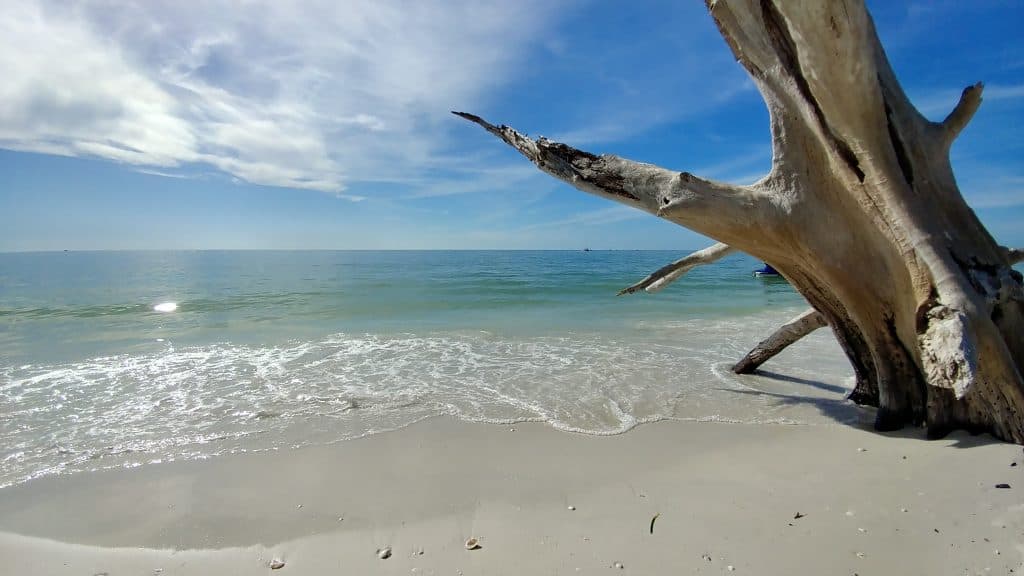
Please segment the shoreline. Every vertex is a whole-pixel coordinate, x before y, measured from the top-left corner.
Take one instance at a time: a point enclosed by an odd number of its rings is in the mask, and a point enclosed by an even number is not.
[[[400,428],[425,418],[452,415],[469,422],[504,423],[538,421],[566,431],[609,436],[662,419],[755,423],[857,422],[861,410],[844,399],[853,378],[833,338],[823,330],[774,357],[772,367],[752,375],[734,375],[729,368],[740,352],[706,351],[665,340],[666,334],[653,334],[656,345],[633,337],[615,341],[606,334],[520,337],[472,334],[331,336],[280,347],[221,344],[174,349],[156,352],[98,358],[74,364],[0,369],[12,417],[0,423],[7,450],[1,450],[0,489],[49,474],[77,473],[300,445],[322,445]],[[745,328],[748,338],[729,334],[736,321],[707,323],[703,319],[664,329],[692,335],[709,328],[708,347],[740,350],[739,340],[751,340],[776,314],[759,314],[755,328]],[[65,401],[52,402],[53,390],[63,390]]]
[[[938,441],[924,441],[922,429],[884,435],[852,426],[785,426],[667,421],[646,424],[618,436],[589,436],[558,431],[542,424],[490,425],[437,416],[398,430],[336,444],[42,478],[0,490],[0,574],[268,574],[272,558],[285,561],[281,574],[366,573],[401,574],[570,574],[609,571],[642,574],[737,573],[758,574],[885,574],[901,566],[906,574],[1018,573],[1024,566],[1024,462],[1020,447],[959,433]],[[471,536],[480,537],[483,548],[467,552],[463,542]],[[378,560],[375,552],[388,545],[392,557]]]

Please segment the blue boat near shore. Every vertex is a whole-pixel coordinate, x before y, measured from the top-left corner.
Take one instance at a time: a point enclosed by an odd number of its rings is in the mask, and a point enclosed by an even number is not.
[[[779,272],[770,265],[765,263],[763,267],[759,269],[754,271],[753,274],[756,277],[780,277]]]

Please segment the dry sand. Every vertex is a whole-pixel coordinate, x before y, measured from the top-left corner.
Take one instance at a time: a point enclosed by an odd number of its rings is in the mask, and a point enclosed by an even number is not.
[[[1024,465],[1021,448],[965,435],[927,442],[919,429],[889,436],[843,425],[795,426],[665,422],[643,426],[621,436],[597,437],[560,432],[539,424],[480,425],[439,417],[390,433],[330,446],[241,455],[35,480],[0,492],[0,574],[148,575],[195,574],[467,574],[746,574],[769,575],[1009,574],[1024,571]],[[463,542],[479,536],[483,548],[467,551]],[[391,547],[391,558],[378,559],[377,549]],[[285,562],[278,571],[268,568],[274,558]]]

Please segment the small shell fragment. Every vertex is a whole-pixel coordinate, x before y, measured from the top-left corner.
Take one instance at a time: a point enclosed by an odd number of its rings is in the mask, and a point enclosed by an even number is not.
[[[476,550],[482,547],[480,543],[479,538],[475,537],[471,537],[465,541],[465,548],[468,550]]]
[[[271,560],[269,564],[269,568],[273,570],[277,570],[282,568],[285,566],[285,562],[279,559],[275,558],[276,559]]]
[[[576,507],[572,505],[570,505],[566,508],[571,511],[575,511],[576,509]]]
[[[390,557],[392,553],[391,546],[386,546],[377,550],[377,557],[382,560],[386,559]]]
[[[615,562],[613,565],[613,567],[619,569],[623,569],[624,567],[624,565],[620,562]]]

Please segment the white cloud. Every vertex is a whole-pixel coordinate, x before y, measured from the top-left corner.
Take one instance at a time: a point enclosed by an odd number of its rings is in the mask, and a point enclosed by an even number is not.
[[[0,88],[0,144],[9,148],[73,155],[95,154],[122,161],[160,166],[169,166],[196,160],[196,137],[188,124],[179,117],[176,102],[152,79],[134,70],[118,47],[102,41],[75,21],[53,17],[39,6],[16,3],[6,7],[0,20],[0,72],[4,79]]]
[[[498,165],[482,168],[465,168],[459,176],[472,175],[471,179],[457,176],[413,183],[409,186],[415,191],[408,195],[408,199],[437,197],[486,192],[490,193],[515,191],[527,186],[530,181],[536,182],[543,180],[545,188],[549,182],[549,177],[540,172],[533,164],[524,161],[506,165]]]
[[[993,84],[986,87],[983,93],[983,97],[992,100],[1007,100],[1024,98],[1024,84],[1012,85],[1007,85]]]
[[[760,101],[756,86],[735,59],[702,3],[672,3],[672,10],[632,10],[636,18],[644,20],[642,30],[635,22],[618,29],[596,30],[592,38],[560,47],[555,60],[562,63],[566,80],[574,87],[572,93],[562,96],[574,104],[558,108],[563,112],[560,125],[543,127],[543,134],[553,140],[580,147],[598,145],[627,140],[670,124],[685,124],[706,118],[722,108],[744,100]]]
[[[934,91],[918,98],[911,98],[920,112],[927,117],[935,121],[942,121],[954,108],[962,93],[962,89],[946,89]],[[1015,100],[1024,98],[1024,84],[1009,85],[1001,84],[986,84],[982,93],[982,101],[996,101]]]
[[[982,170],[977,174],[971,174],[972,178],[964,178],[965,182],[961,186],[962,193],[969,204],[975,209],[988,208],[1004,208],[1024,206],[1024,176],[1004,173],[1000,173],[996,170]]]
[[[740,96],[756,92],[756,87],[749,78],[729,75],[723,78],[716,78],[708,83],[713,85],[691,91],[686,99],[664,99],[663,94],[677,95],[677,91],[670,86],[634,93],[628,91],[624,94],[611,93],[602,104],[605,109],[591,116],[584,125],[558,132],[548,138],[554,141],[566,143],[577,147],[614,142],[629,139],[659,126],[706,115],[721,106],[729,103]],[[666,83],[660,80],[655,85]]]
[[[176,179],[186,179],[190,177],[186,175],[178,173],[166,172],[158,170],[147,168],[137,168],[136,172],[167,178]]]
[[[490,5],[468,0],[438,0],[433,2],[363,1],[335,2],[316,0],[297,2],[211,0],[204,2],[82,0],[70,3],[49,0],[6,2],[0,23],[0,147],[62,155],[93,156],[150,168],[171,168],[195,163],[208,164],[250,183],[340,192],[351,181],[418,177],[442,148],[449,108],[474,105],[517,72],[529,42],[537,40],[556,19],[555,8],[540,0]]]
[[[571,226],[597,226],[616,223],[651,216],[639,210],[628,206],[612,206],[604,208],[577,213],[562,219],[535,224],[523,228],[523,230],[530,230],[550,228],[559,228]]]
[[[691,170],[695,174],[703,177],[741,185],[746,185],[754,183],[768,174],[771,168],[772,152],[768,144],[761,148],[752,148],[748,151],[736,154],[720,161]]]

